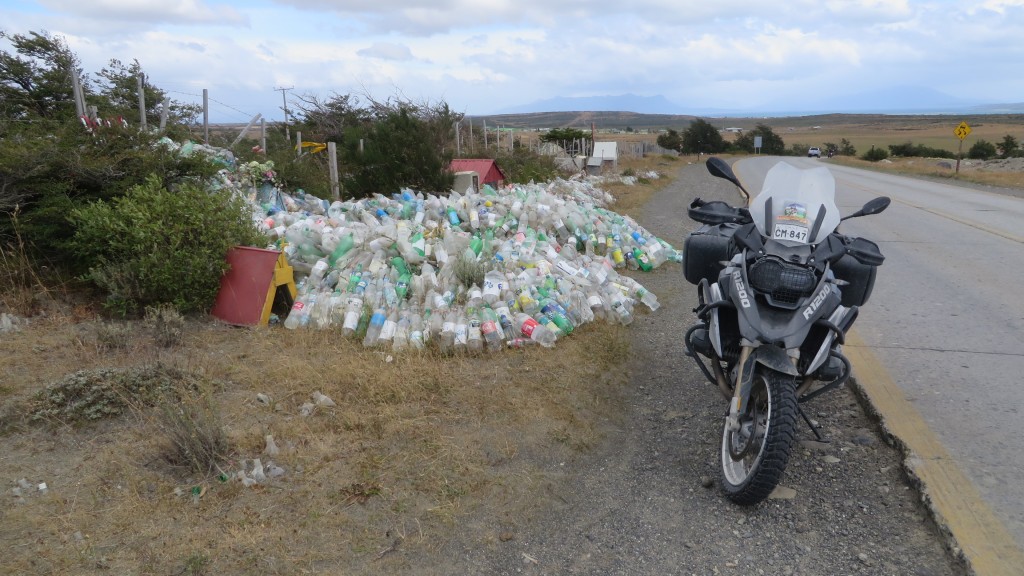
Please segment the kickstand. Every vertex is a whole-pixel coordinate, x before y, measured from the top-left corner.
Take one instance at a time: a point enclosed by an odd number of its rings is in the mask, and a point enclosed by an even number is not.
[[[816,437],[817,441],[824,443],[831,443],[828,439],[824,438],[819,431],[819,427],[812,423],[801,407],[797,405],[798,412],[810,428]]]

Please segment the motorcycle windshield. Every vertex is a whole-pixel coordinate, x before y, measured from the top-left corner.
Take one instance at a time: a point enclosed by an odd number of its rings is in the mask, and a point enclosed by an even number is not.
[[[835,202],[835,181],[829,170],[825,167],[802,169],[785,162],[779,162],[768,171],[761,192],[750,202],[749,211],[758,230],[766,238],[770,238],[788,246],[812,245],[824,240],[840,223],[840,214]]]

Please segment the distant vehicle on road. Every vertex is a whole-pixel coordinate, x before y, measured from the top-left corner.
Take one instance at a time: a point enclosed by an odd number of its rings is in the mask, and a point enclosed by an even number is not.
[[[808,157],[816,157],[820,158],[821,154],[820,148],[816,147],[810,147],[808,151]]]

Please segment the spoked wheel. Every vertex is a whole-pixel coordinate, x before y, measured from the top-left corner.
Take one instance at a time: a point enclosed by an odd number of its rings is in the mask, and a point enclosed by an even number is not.
[[[730,430],[727,421],[724,427],[721,450],[724,489],[728,498],[737,504],[753,505],[767,498],[779,483],[789,457],[795,435],[797,404],[794,378],[773,371],[756,364],[750,400],[740,415],[738,430]]]

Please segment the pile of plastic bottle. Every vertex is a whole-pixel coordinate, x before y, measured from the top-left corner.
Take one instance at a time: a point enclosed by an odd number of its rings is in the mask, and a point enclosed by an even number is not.
[[[615,198],[595,185],[608,180],[601,177],[559,179],[543,184],[516,185],[497,190],[485,185],[482,190],[439,196],[406,189],[399,194],[331,203],[298,190],[288,193],[276,186],[272,162],[237,163],[229,150],[187,142],[182,145],[165,138],[161,144],[183,155],[206,154],[224,166],[210,186],[231,189],[252,202],[254,220],[274,241],[268,248],[283,250],[296,273],[298,294],[283,324],[288,329],[334,329],[369,346],[402,350],[435,346],[444,353],[497,351],[506,347],[549,346],[594,320],[631,324],[636,306],[642,304],[653,311],[660,306],[656,297],[622,269],[649,271],[669,261],[682,262],[682,253],[629,218],[608,209]]]
[[[293,196],[279,192],[272,198],[260,195],[274,248],[283,249],[300,280],[298,296],[283,325],[289,329],[336,329],[368,346],[402,350],[435,346],[445,353],[496,351],[506,347],[549,346],[594,319],[629,324],[639,302],[655,311],[659,306],[656,296],[620,269],[651,270],[668,261],[681,261],[681,253],[637,224],[633,219],[605,208],[613,198],[585,180],[558,180],[543,184],[518,185],[499,190],[484,186],[481,191],[452,192],[448,197],[405,190],[398,194],[330,204],[304,193]]]

